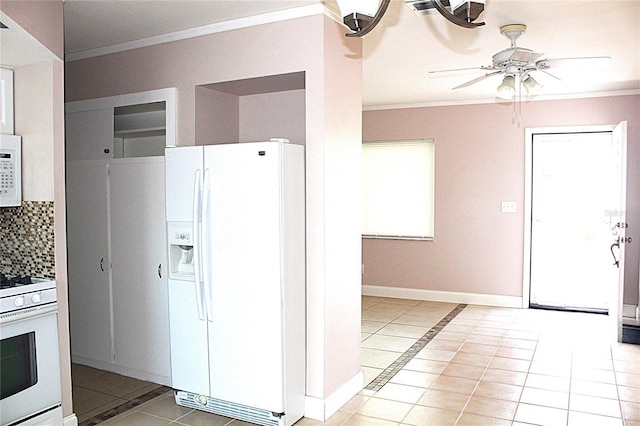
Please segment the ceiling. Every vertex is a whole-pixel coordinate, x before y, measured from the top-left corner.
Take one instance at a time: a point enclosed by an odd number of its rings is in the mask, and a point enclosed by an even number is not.
[[[495,89],[500,82],[500,77],[492,77],[464,89],[452,91],[451,88],[481,75],[486,71],[480,70],[428,75],[429,70],[490,66],[492,54],[509,47],[509,40],[500,34],[499,27],[511,23],[525,23],[528,30],[518,40],[518,45],[545,54],[545,58],[611,56],[611,66],[603,69],[571,69],[551,70],[561,81],[539,72],[535,76],[544,86],[536,98],[579,97],[587,94],[640,93],[640,0],[590,1],[556,0],[486,0],[485,10],[478,20],[486,22],[485,26],[473,30],[455,26],[438,14],[418,16],[401,0],[393,0],[377,28],[363,38],[364,53],[363,70],[363,106],[370,108],[394,105],[425,104],[449,104],[473,102],[495,101]],[[295,0],[291,1],[268,0],[246,1],[201,0],[197,1],[153,0],[116,1],[106,0],[66,0],[64,7],[65,29],[65,53],[71,54],[200,26],[283,10],[327,3],[329,10],[338,10],[334,1]]]

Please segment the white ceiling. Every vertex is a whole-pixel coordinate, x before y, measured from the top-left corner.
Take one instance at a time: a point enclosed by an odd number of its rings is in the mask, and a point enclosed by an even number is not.
[[[453,91],[449,89],[483,74],[481,70],[447,74],[428,75],[426,71],[490,65],[493,54],[508,47],[510,41],[499,33],[499,26],[511,23],[525,23],[528,31],[518,39],[518,45],[543,53],[548,58],[611,56],[611,67],[604,69],[574,69],[552,70],[561,82],[537,72],[536,78],[544,85],[537,98],[574,97],[589,93],[640,93],[640,0],[590,1],[558,0],[486,0],[486,6],[478,21],[486,22],[485,26],[475,29],[467,29],[455,26],[439,15],[418,16],[401,0],[393,0],[379,26],[364,38],[363,88],[363,106],[368,107],[414,104],[445,104],[495,100],[495,88],[500,82],[500,77],[494,77],[462,90]],[[64,7],[65,27],[65,52],[71,54],[205,25],[294,8],[326,3],[330,10],[337,10],[334,1],[294,0],[290,1],[268,0],[246,1],[201,0],[197,1],[157,0],[112,1],[108,0],[66,0]]]

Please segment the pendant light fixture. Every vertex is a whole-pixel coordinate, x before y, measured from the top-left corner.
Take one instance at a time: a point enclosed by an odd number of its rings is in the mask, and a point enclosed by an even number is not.
[[[388,7],[391,0],[336,0],[344,23],[353,33],[346,33],[346,37],[362,37],[371,31],[382,18]],[[459,26],[470,28],[482,26],[484,22],[477,23],[473,22],[484,9],[485,0],[405,0],[405,3],[417,13],[424,14],[434,9],[451,22]]]
[[[391,0],[337,0],[337,2],[344,24],[355,32],[346,34],[347,37],[362,37],[372,30],[382,18]]]

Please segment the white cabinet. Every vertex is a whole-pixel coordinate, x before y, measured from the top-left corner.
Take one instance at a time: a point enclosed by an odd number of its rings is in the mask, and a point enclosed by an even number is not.
[[[4,68],[0,68],[0,133],[14,135],[14,94],[13,71],[12,69]]]
[[[166,262],[166,239],[164,177],[164,147],[175,145],[175,89],[162,89],[152,91],[66,103],[67,211],[71,351],[74,362],[162,384],[171,383]]]
[[[89,359],[109,364],[112,360],[110,285],[108,238],[108,207],[107,166],[105,161],[85,162],[67,162],[67,227],[68,267],[71,349],[74,357],[81,359]]]
[[[74,362],[166,385],[170,384],[170,366],[166,255],[165,200],[164,193],[164,160],[162,157],[95,161],[67,162],[67,194],[70,320],[72,358]]]
[[[113,107],[93,110],[73,112],[67,112],[65,118],[65,126],[66,155],[67,161],[105,159],[113,158],[114,111]]]
[[[114,338],[115,352],[115,364],[139,371],[148,371],[164,377],[171,377],[167,282],[166,275],[166,233],[165,228],[164,161],[160,159],[142,159],[114,162],[110,167],[111,242]]]
[[[165,146],[175,146],[176,142],[175,124],[176,116],[176,89],[170,88],[137,93],[65,103],[66,127],[66,157],[68,161],[163,156]]]

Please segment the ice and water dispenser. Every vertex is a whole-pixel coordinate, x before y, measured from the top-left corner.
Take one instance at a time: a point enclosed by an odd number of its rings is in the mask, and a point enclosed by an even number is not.
[[[191,222],[168,222],[169,258],[169,277],[172,279],[194,281],[193,244],[193,231]]]

